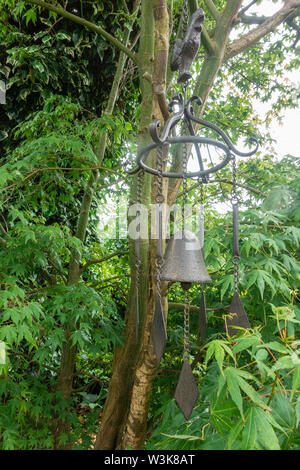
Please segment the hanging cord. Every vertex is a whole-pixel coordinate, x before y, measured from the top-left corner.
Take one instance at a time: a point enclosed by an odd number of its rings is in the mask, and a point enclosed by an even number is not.
[[[163,169],[163,161],[164,163],[163,154],[163,146],[159,146],[157,152],[157,169],[158,173],[157,180],[157,194],[155,200],[158,205],[158,239],[157,244],[155,264],[156,268],[157,294],[161,301],[161,270],[164,263],[162,251],[162,214],[163,204],[165,199],[163,195],[163,175],[162,177]]]
[[[240,262],[239,247],[238,219],[239,199],[237,195],[237,189],[236,166],[236,158],[237,157],[233,156],[232,165],[232,172],[233,184],[231,201],[232,205],[233,215],[233,254],[232,259],[234,274],[234,292],[238,294],[239,292],[239,266]]]
[[[190,309],[189,294],[189,290],[185,288],[184,293],[184,360],[189,360],[190,346]]]
[[[136,338],[138,341],[139,321],[139,302],[140,280],[140,269],[141,265],[140,252],[140,244],[141,222],[141,212],[142,196],[142,192],[143,176],[144,172],[140,171],[137,176],[137,194],[138,216],[138,222],[137,226],[138,236],[135,242],[135,256],[136,278]]]

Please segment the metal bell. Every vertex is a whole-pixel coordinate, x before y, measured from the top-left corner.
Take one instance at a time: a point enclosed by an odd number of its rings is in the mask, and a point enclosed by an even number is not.
[[[190,283],[210,283],[211,279],[207,271],[203,257],[199,240],[195,234],[187,230],[180,230],[169,240],[164,257],[164,264],[161,273],[161,279],[163,280],[183,283],[183,287],[189,288],[188,287]]]

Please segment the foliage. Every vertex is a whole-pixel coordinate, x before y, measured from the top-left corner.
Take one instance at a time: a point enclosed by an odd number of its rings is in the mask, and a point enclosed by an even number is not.
[[[252,327],[251,331],[237,331],[236,337],[228,338],[223,324],[233,287],[230,247],[232,238],[230,214],[221,215],[218,211],[207,211],[205,247],[206,263],[215,273],[212,286],[206,287],[206,299],[208,310],[208,327],[204,345],[194,337],[193,349],[196,362],[194,372],[199,382],[200,397],[189,421],[185,421],[174,400],[169,398],[176,381],[165,377],[156,380],[155,388],[160,389],[161,399],[154,398],[152,425],[155,430],[147,442],[147,448],[178,449],[300,449],[299,423],[300,419],[300,362],[299,357],[300,323],[299,292],[300,266],[298,262],[300,231],[298,227],[299,215],[299,166],[298,159],[287,157],[277,162],[267,158],[240,164],[240,175],[253,175],[251,182],[257,190],[263,189],[265,193],[264,202],[256,194],[240,214],[241,263],[240,268],[240,292]],[[173,312],[169,316],[168,326],[171,343],[167,350],[162,370],[173,369],[174,363],[181,364],[181,339],[183,335],[181,316]],[[199,289],[195,287],[193,304],[199,304],[200,298]],[[197,320],[193,317],[191,331],[197,331]],[[177,302],[180,294],[180,288],[172,293]],[[241,176],[238,182],[242,184],[250,178]],[[209,188],[206,194],[210,201]],[[242,188],[238,196],[243,197]]]
[[[20,1],[0,0],[0,77],[6,84],[7,104],[0,107],[0,341],[5,342],[7,362],[0,365],[0,449],[92,448],[107,395],[116,351],[127,339],[124,335],[134,284],[129,282],[134,256],[128,256],[128,240],[104,240],[99,238],[98,225],[102,215],[99,206],[128,195],[128,183],[121,168],[123,162],[133,157],[137,132],[143,139],[144,128],[139,128],[143,95],[139,66],[129,61],[125,64],[112,113],[104,112],[115,76],[119,51],[100,35],[52,12]],[[285,23],[275,39],[267,35],[238,56],[226,61],[218,72],[205,112],[205,118],[231,131],[232,140],[237,143],[239,135],[256,134],[262,145],[255,158],[238,161],[238,195],[241,201],[240,220],[241,247],[240,286],[241,296],[251,323],[251,331],[240,331],[231,339],[226,334],[224,323],[233,289],[231,254],[232,236],[232,215],[223,206],[232,192],[231,170],[223,169],[204,188],[206,211],[205,257],[213,282],[206,290],[208,326],[204,340],[197,333],[197,315],[193,313],[191,318],[193,369],[199,385],[200,396],[190,420],[186,422],[172,397],[182,362],[182,311],[174,309],[169,315],[167,348],[153,386],[145,447],[151,449],[300,449],[299,267],[299,161],[291,155],[279,160],[264,145],[274,142],[255,112],[253,99],[271,103],[266,122],[279,117],[282,109],[296,106],[296,87],[284,74],[299,67],[299,60],[293,54],[294,37]],[[68,10],[103,28],[121,42],[127,29],[131,34],[130,49],[137,51],[142,17],[130,15],[134,2],[108,1],[86,2],[74,0],[67,5]],[[172,41],[180,23],[182,2],[174,1]],[[206,53],[202,45],[191,85],[196,85]],[[182,292],[176,284],[169,289],[169,301],[182,302]],[[196,205],[200,198],[199,185],[189,187],[189,202]],[[199,306],[200,290],[194,286],[191,291],[192,306]],[[83,234],[78,236],[80,218],[86,213],[88,221]],[[248,26],[236,24],[234,35],[243,34]],[[206,10],[208,30],[215,24],[212,16]],[[218,10],[223,10],[226,1],[215,1]],[[171,81],[168,94],[180,88]],[[105,141],[103,160],[99,156],[99,147]],[[66,356],[72,367],[70,375],[66,367]]]

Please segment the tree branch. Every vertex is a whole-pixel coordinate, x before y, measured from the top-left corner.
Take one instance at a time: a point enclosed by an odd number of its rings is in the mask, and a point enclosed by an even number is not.
[[[267,197],[265,193],[263,193],[255,188],[249,186],[241,183],[239,183],[237,181],[236,185],[241,188],[248,190],[248,191],[258,195],[265,198],[266,197]],[[216,178],[214,181],[221,183],[223,183],[233,185],[233,181],[232,181],[228,179]],[[201,183],[201,182],[193,185],[187,189],[187,193],[198,187]],[[183,192],[182,192],[177,195],[178,198],[183,196]]]
[[[217,22],[220,18],[221,15],[219,11],[216,7],[213,1],[214,0],[206,0],[205,3],[205,5],[215,21]]]
[[[244,14],[253,4],[257,3],[258,0],[252,0],[250,3],[243,8],[242,8],[238,14],[238,16],[240,16]]]
[[[130,274],[122,274],[124,275],[120,275],[112,276],[112,277],[97,281],[98,282],[89,285],[89,287],[94,288],[95,288],[101,284],[103,284],[108,282],[115,281],[113,282],[120,280],[118,279],[123,279],[125,277],[130,277]]]
[[[90,266],[94,264],[99,264],[112,258],[119,255],[124,255],[129,253],[129,251],[119,251],[107,256],[100,259],[92,259],[89,261],[82,267],[81,272],[82,272],[88,268]]]
[[[296,34],[296,37],[292,47],[294,48],[296,52],[298,52],[300,51],[300,47],[296,47],[297,44],[300,39],[300,28],[295,22],[295,18],[293,15],[289,15],[289,16],[286,21],[286,22],[291,28],[295,30]],[[299,17],[300,15],[300,10],[298,13]]]
[[[238,39],[227,45],[224,56],[224,61],[225,61],[235,56],[253,44],[259,41],[263,37],[267,34],[275,30],[276,27],[280,24],[296,9],[300,6],[300,0],[287,0],[284,5],[279,11],[269,18],[256,28],[244,36]]]
[[[168,302],[168,306],[169,310],[173,309],[174,310],[178,310],[183,311],[185,307],[184,303]],[[217,309],[212,308],[208,308],[205,310],[210,311],[219,312],[217,313],[223,312],[229,309],[229,306],[224,306],[224,307]],[[192,305],[190,305],[190,312],[199,313],[201,309],[199,307]]]
[[[137,63],[137,56],[121,42],[101,27],[83,18],[73,14],[60,7],[55,6],[49,3],[45,2],[41,0],[25,0],[25,2],[45,8],[50,11],[52,11],[62,16],[63,17],[88,28],[89,30],[93,31],[107,39],[111,43],[123,52],[135,63]]]
[[[204,25],[201,35],[201,40],[205,49],[209,55],[215,51],[215,45],[212,39],[211,39],[207,30]]]
[[[255,188],[249,186],[241,183],[236,183],[237,186],[247,190],[250,192],[251,192],[265,198],[267,197],[265,193],[263,193]],[[218,183],[223,183],[232,185],[235,183],[232,181],[227,179],[217,178],[216,181],[220,182]]]
[[[244,24],[250,24],[248,25],[255,24],[261,24],[270,19],[270,17],[261,16],[251,15],[239,15],[237,18],[237,22],[241,22]]]

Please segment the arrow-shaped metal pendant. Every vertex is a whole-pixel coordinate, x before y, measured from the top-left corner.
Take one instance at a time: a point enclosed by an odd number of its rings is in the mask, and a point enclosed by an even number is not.
[[[239,330],[231,327],[239,327],[247,329],[247,328],[251,328],[248,318],[238,292],[235,292],[232,299],[229,309],[229,315],[225,321],[229,337],[235,335]]]
[[[152,326],[151,335],[155,353],[157,360],[158,364],[160,363],[162,355],[163,355],[167,339],[167,336],[165,323],[162,306],[161,300],[158,295],[156,301],[156,306]]]
[[[175,392],[174,396],[177,404],[180,408],[186,419],[188,420],[199,395],[198,387],[189,362],[188,359],[184,359],[183,367],[180,374],[179,379]]]
[[[207,324],[206,308],[206,304],[205,293],[203,289],[200,304],[200,309],[198,319],[198,323],[199,339],[202,344],[205,336]]]

